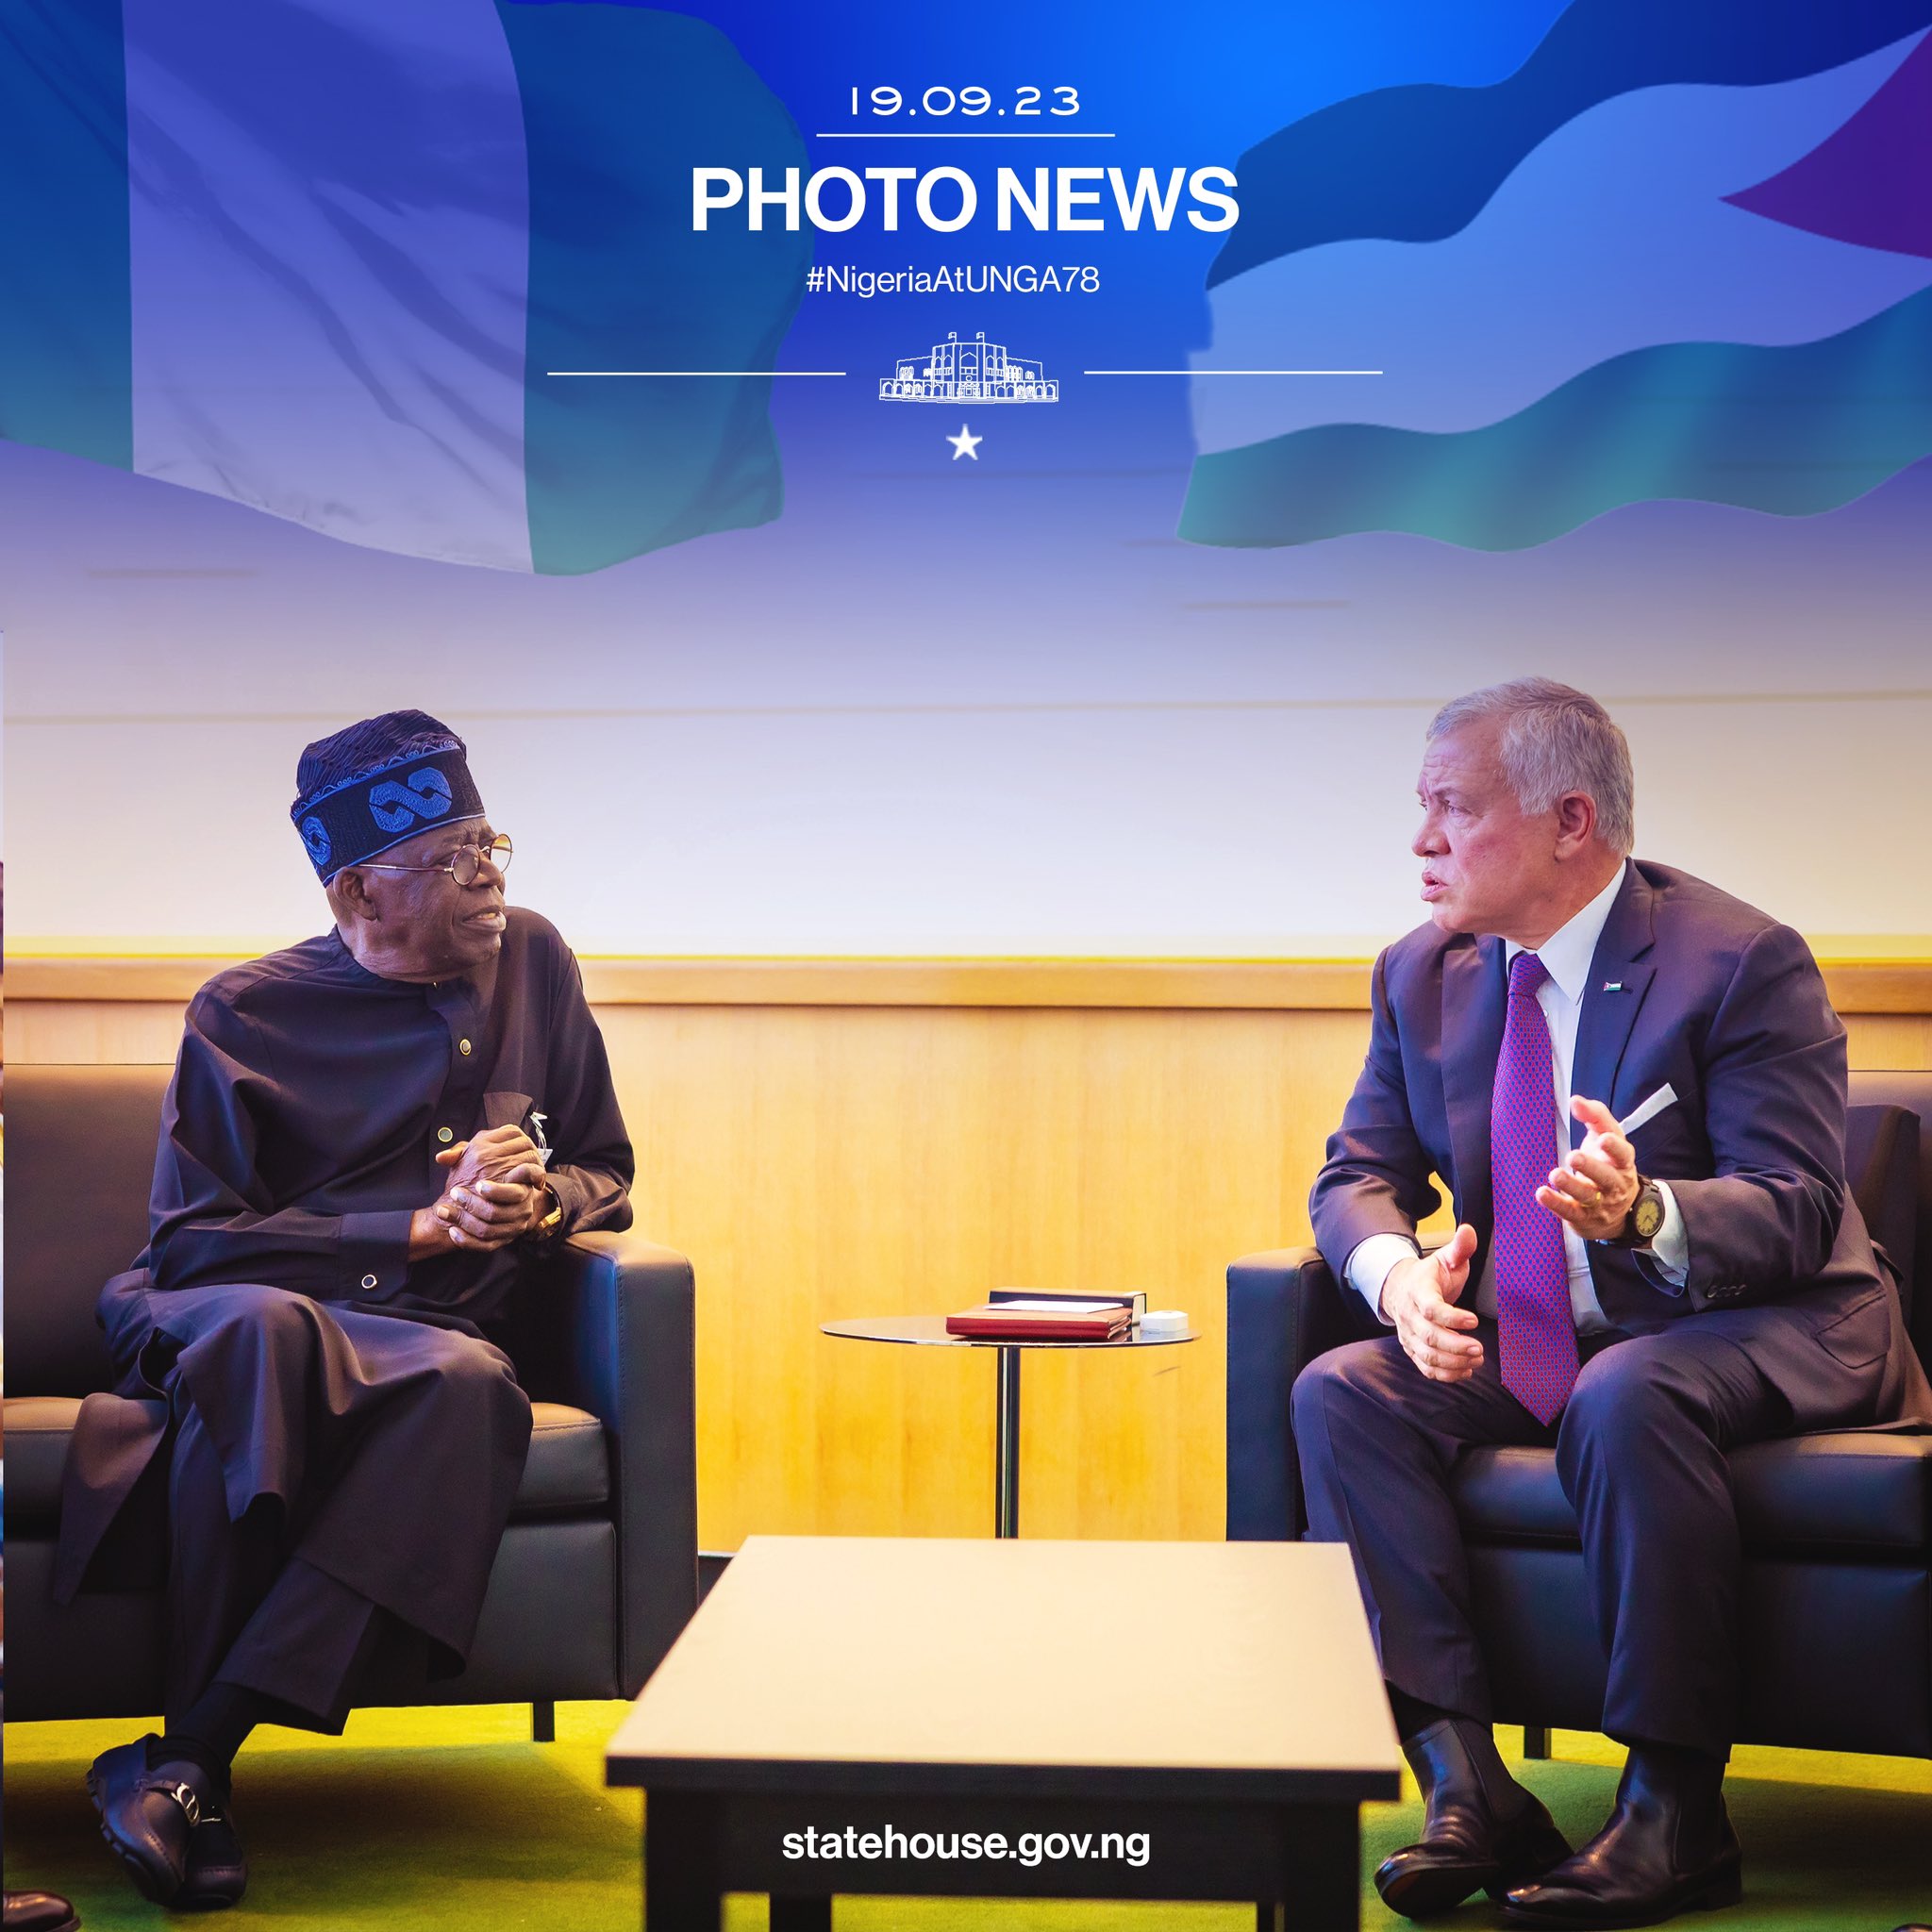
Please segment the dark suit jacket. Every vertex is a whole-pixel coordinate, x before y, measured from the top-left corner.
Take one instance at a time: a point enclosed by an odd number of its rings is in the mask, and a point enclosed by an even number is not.
[[[1908,1341],[1892,1276],[1877,1258],[1843,1175],[1846,1045],[1815,961],[1797,933],[1706,883],[1672,868],[1629,860],[1594,955],[1582,1006],[1573,1074],[1574,1091],[1604,1101],[1619,1117],[1668,1081],[1678,1100],[1631,1137],[1641,1172],[1670,1183],[1690,1236],[1689,1283],[1679,1294],[1630,1250],[1589,1247],[1595,1293],[1610,1322],[1634,1334],[1693,1319],[1734,1338],[1790,1403],[1795,1428],[1932,1421],[1932,1392]],[[1483,1268],[1492,1224],[1489,1120],[1507,995],[1503,940],[1443,935],[1427,924],[1386,949],[1374,966],[1372,1039],[1366,1063],[1310,1197],[1315,1237],[1339,1279],[1355,1246],[1379,1231],[1407,1235],[1440,1203],[1432,1174],[1451,1188],[1457,1215],[1480,1237],[1470,1280]]]

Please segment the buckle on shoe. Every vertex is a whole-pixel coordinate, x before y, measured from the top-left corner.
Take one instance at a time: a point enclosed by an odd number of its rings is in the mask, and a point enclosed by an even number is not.
[[[183,1808],[192,1829],[202,1822],[202,1810],[200,1801],[192,1787],[184,1781],[169,1784],[159,1784],[150,1787],[174,1799]]]

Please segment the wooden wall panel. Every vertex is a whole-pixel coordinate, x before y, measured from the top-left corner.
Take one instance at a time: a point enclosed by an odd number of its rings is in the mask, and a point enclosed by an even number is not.
[[[11,1064],[48,1064],[173,1061],[180,1037],[185,1000],[47,1000],[8,997],[5,1010],[7,1056]]]
[[[1361,1058],[1368,1018],[1358,1008],[669,1004],[618,998],[598,1004],[639,1160],[638,1224],[693,1257],[699,1291],[700,1524],[706,1547],[732,1548],[749,1532],[983,1534],[991,1526],[992,1357],[983,1352],[921,1350],[824,1339],[817,1324],[843,1315],[942,1310],[974,1302],[993,1286],[1145,1287],[1153,1304],[1187,1308],[1205,1339],[1185,1347],[1103,1358],[1037,1354],[1024,1365],[1022,1526],[1030,1535],[1212,1538],[1223,1533],[1224,1269],[1237,1254],[1307,1239],[1306,1191]],[[172,1058],[182,1004],[177,993],[143,999],[15,998],[6,1013],[14,1061]],[[1853,1065],[1932,1066],[1932,1017],[1890,1011],[1850,1017]]]
[[[991,1480],[991,1359],[824,1339],[816,1324],[842,1315],[947,1310],[1001,1285],[1133,1286],[1194,1316],[1205,1340],[1179,1349],[1113,1358],[1035,1356],[1025,1362],[1022,1523],[1033,1534],[1211,1537],[1222,1532],[1223,1274],[1235,1254],[1307,1237],[1305,1194],[1323,1140],[1360,1061],[1360,1015],[1317,1014],[626,1008],[602,1014],[638,1149],[640,1222],[692,1257],[701,1281],[701,1460],[706,1538],[728,1548],[750,1529],[962,1534],[988,1527]]]
[[[1932,1067],[1932,1015],[1855,1015],[1846,1017],[1850,1063],[1854,1069],[1920,1069]]]

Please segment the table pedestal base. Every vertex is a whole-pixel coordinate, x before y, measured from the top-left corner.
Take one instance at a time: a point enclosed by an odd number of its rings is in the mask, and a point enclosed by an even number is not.
[[[1018,1523],[1022,1350],[1003,1346],[997,1350],[995,1435],[995,1538],[1018,1538]]]

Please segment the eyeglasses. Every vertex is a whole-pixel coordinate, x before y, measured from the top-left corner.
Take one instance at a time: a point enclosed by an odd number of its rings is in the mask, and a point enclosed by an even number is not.
[[[457,886],[465,888],[475,884],[486,861],[500,876],[507,874],[513,853],[512,841],[508,835],[497,834],[486,847],[469,843],[458,847],[446,863],[440,865],[410,865],[363,860],[358,868],[416,873],[447,873]]]

